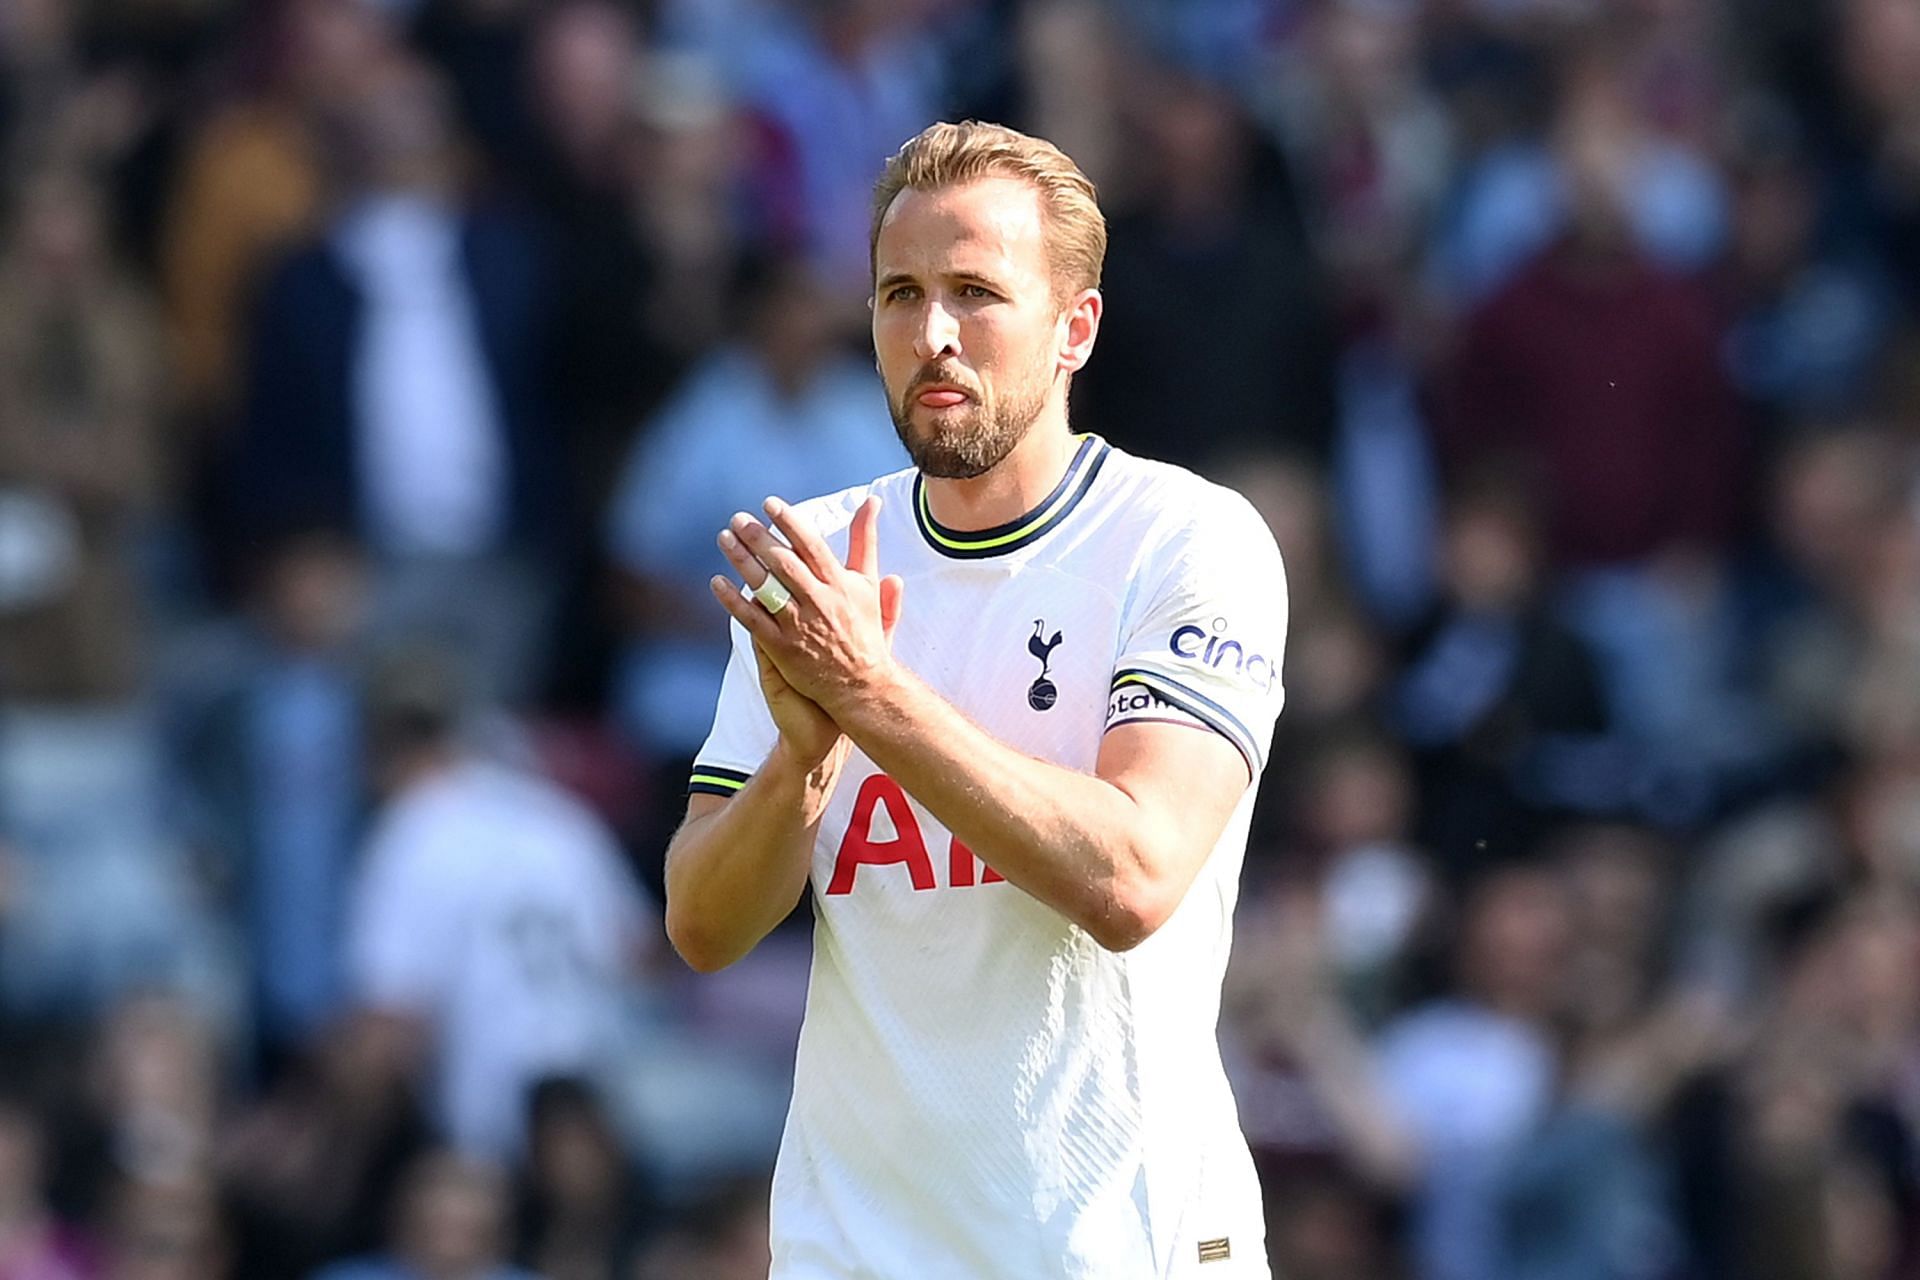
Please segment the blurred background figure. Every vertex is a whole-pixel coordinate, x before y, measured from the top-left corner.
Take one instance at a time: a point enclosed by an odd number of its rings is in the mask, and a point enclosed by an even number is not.
[[[312,527],[260,546],[248,573],[247,614],[181,645],[171,659],[165,692],[178,819],[232,897],[254,976],[253,1025],[262,1068],[268,1073],[328,1025],[340,1011],[344,985],[339,962],[347,886],[366,805],[358,691],[367,568],[354,543],[340,532]]]
[[[555,1076],[539,1082],[529,1094],[527,1161],[519,1192],[519,1231],[522,1261],[546,1280],[619,1280],[626,1258],[649,1224],[648,1211],[620,1135],[594,1087],[581,1079]]]
[[[1250,445],[1321,462],[1328,455],[1334,425],[1331,321],[1317,266],[1303,241],[1294,178],[1282,156],[1225,88],[1196,77],[1149,69],[1140,72],[1152,91],[1141,93],[1129,123],[1140,154],[1140,189],[1114,215],[1103,285],[1110,304],[1101,327],[1102,359],[1076,385],[1088,425],[1152,456],[1209,471]]]
[[[23,549],[30,573],[9,574],[12,599],[0,611],[0,646],[7,653],[0,689],[9,700],[58,704],[78,710],[123,708],[139,688],[146,634],[134,559],[140,527],[158,498],[163,452],[156,400],[158,365],[153,320],[145,295],[113,261],[100,190],[81,169],[47,167],[30,172],[13,194],[13,214],[0,263],[0,482],[24,536],[38,540]]]
[[[289,520],[351,530],[369,547],[373,569],[370,625],[378,636],[437,635],[457,650],[489,697],[527,697],[542,668],[553,590],[531,556],[557,548],[564,448],[552,429],[545,376],[553,336],[551,303],[537,240],[519,219],[468,200],[445,86],[424,65],[397,55],[371,70],[338,113],[334,214],[321,239],[287,258],[263,285],[248,372],[248,395],[229,478],[238,534],[253,539],[283,531]]]
[[[1405,637],[1397,681],[1389,693],[1388,722],[1416,754],[1424,839],[1449,869],[1464,870],[1491,850],[1496,857],[1529,848],[1557,816],[1580,811],[1618,811],[1629,803],[1631,773],[1625,743],[1607,734],[1611,714],[1594,653],[1554,612],[1542,593],[1540,529],[1526,489],[1516,482],[1490,474],[1462,481],[1445,510],[1438,551],[1438,590],[1427,611]]]
[[[271,0],[16,0],[0,5],[0,1149],[0,1276],[306,1280],[341,1262],[578,1280],[764,1276],[766,1187],[807,980],[805,912],[727,974],[695,980],[669,956],[649,897],[724,658],[725,625],[706,597],[720,524],[768,495],[825,493],[903,465],[865,340],[870,182],[888,153],[932,118],[999,118],[1059,140],[1096,180],[1112,223],[1102,340],[1073,405],[1077,425],[1240,488],[1273,528],[1288,563],[1287,703],[1255,818],[1222,1033],[1267,1194],[1273,1267],[1286,1280],[1910,1280],[1920,1269],[1920,376],[1920,20],[1908,0]]]
[[[111,1280],[234,1280],[238,1275],[233,1266],[231,1244],[214,1183],[203,1175],[176,1181],[125,1180],[116,1194],[109,1215],[107,1266],[103,1274]]]
[[[200,123],[183,157],[164,220],[160,257],[170,326],[174,404],[188,431],[217,433],[229,428],[242,388],[252,299],[274,257],[314,229],[324,199],[329,150],[321,132],[329,115],[339,109],[393,47],[393,34],[377,9],[358,0],[280,0],[257,8],[256,23],[246,35],[244,89]]]
[[[721,1189],[684,1213],[680,1220],[637,1257],[630,1280],[668,1280],[672,1277],[698,1275],[716,1280],[752,1280],[766,1274],[771,1265],[767,1215],[768,1187],[760,1180],[749,1180]]]
[[[547,1075],[608,1072],[623,1046],[626,1006],[658,927],[658,911],[638,888],[610,832],[586,807],[540,777],[478,758],[462,744],[464,699],[454,663],[444,654],[422,650],[389,659],[373,673],[366,695],[366,731],[381,806],[370,829],[352,891],[345,945],[352,1002],[383,1022],[396,1070],[424,1073],[435,1116],[460,1151],[505,1160],[523,1152],[525,1100],[532,1086]]]
[[[0,1277],[12,1280],[96,1280],[103,1273],[98,1248],[91,1240],[56,1215],[48,1198],[44,1128],[28,1098],[0,1100]]]
[[[400,1189],[388,1249],[374,1258],[340,1263],[318,1273],[317,1280],[530,1280],[532,1275],[504,1262],[509,1216],[508,1181],[500,1168],[447,1153],[432,1153],[413,1165]]]
[[[258,1101],[240,1111],[226,1129],[215,1157],[235,1218],[240,1273],[263,1280],[303,1280],[330,1259],[373,1252],[385,1241],[396,1193],[406,1170],[435,1140],[416,1081],[394,1070],[390,1032],[376,1016],[345,1017],[328,1025],[303,1054],[282,1066]]]
[[[627,635],[616,688],[623,727],[654,766],[664,796],[676,794],[707,729],[709,695],[727,665],[728,639],[724,620],[713,617],[709,585],[714,534],[739,510],[756,510],[767,495],[778,492],[830,493],[906,466],[882,392],[868,366],[849,352],[850,318],[803,259],[788,254],[744,262],[735,289],[734,339],[694,367],[653,419],[643,426],[612,498],[608,534],[626,610]],[[649,843],[663,851],[670,824]],[[677,824],[676,806],[667,802],[662,817]]]

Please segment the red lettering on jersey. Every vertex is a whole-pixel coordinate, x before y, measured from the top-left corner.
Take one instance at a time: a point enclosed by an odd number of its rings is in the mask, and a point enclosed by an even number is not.
[[[863,781],[855,800],[849,826],[837,853],[835,870],[826,893],[830,896],[851,892],[859,866],[907,863],[914,890],[929,890],[936,887],[932,866],[917,821],[901,787],[887,775],[875,773]],[[876,843],[870,839],[872,819],[877,806],[884,804],[895,831],[895,839]]]
[[[950,878],[949,883],[951,887],[972,887],[975,883],[975,856],[968,847],[955,836],[950,843],[949,858]],[[980,884],[1003,883],[1005,879],[990,866],[985,867]]]

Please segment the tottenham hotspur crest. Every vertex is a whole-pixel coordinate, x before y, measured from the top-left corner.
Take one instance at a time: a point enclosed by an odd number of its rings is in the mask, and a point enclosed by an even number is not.
[[[1029,652],[1041,662],[1041,672],[1030,686],[1027,695],[1029,705],[1036,711],[1043,712],[1051,708],[1057,700],[1057,687],[1047,678],[1048,666],[1051,652],[1061,644],[1064,635],[1057,629],[1050,639],[1043,639],[1044,629],[1044,620],[1036,620],[1034,633],[1028,643]]]

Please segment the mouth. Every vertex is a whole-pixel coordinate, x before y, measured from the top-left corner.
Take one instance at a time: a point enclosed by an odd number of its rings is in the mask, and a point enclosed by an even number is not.
[[[952,384],[936,383],[923,386],[915,392],[913,398],[916,403],[929,408],[939,409],[952,408],[966,403],[972,399],[971,395],[959,387]]]

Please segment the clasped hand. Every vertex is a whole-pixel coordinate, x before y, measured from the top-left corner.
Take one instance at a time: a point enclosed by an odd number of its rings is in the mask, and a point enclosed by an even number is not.
[[[846,563],[840,563],[824,540],[795,516],[793,507],[778,498],[768,498],[764,508],[773,530],[742,511],[716,539],[723,553],[752,590],[771,572],[789,589],[792,599],[775,615],[724,577],[715,576],[710,585],[720,604],[749,632],[764,663],[770,662],[788,687],[832,716],[848,702],[882,683],[892,671],[891,636],[899,615],[903,584],[897,576],[879,577],[876,529],[880,499],[869,496],[852,518]]]

